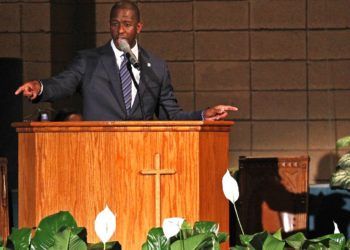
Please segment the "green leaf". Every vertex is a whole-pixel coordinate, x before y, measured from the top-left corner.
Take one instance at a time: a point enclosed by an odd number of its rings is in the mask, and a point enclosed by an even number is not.
[[[194,232],[194,234],[207,233],[214,233],[216,235],[218,233],[219,225],[216,223],[208,221],[199,221],[195,223],[193,228]]]
[[[338,167],[342,168],[343,169],[349,169],[350,167],[350,153],[346,154],[345,154],[339,159],[338,163]]]
[[[193,231],[193,235],[206,234],[211,234],[212,240],[212,242],[208,243],[210,247],[213,247],[213,249],[220,249],[220,243],[225,242],[228,238],[229,237],[227,233],[222,232],[218,232],[219,228],[219,226],[217,223],[208,221],[199,221],[194,224]]]
[[[299,232],[290,236],[285,239],[286,242],[289,246],[294,248],[295,249],[301,249],[301,248],[304,243],[306,239],[306,238],[303,233]]]
[[[350,249],[350,239],[348,239],[345,245],[345,249]]]
[[[346,154],[342,156],[338,163],[338,165],[335,172],[332,174],[331,181],[331,186],[334,187],[338,187],[346,189],[350,189],[350,154]]]
[[[345,238],[343,234],[330,234],[328,235],[327,235],[320,237],[314,239],[306,240],[303,246],[303,248],[304,250],[306,246],[308,250],[309,249],[342,249],[345,244]]]
[[[283,240],[282,239],[281,229],[280,229],[274,233],[273,236],[274,237],[279,240]]]
[[[333,241],[332,239],[329,243],[329,248],[332,249],[344,249],[345,243],[345,242],[342,243]]]
[[[194,231],[191,226],[187,221],[184,221],[182,225],[181,226],[181,232],[183,239],[187,239],[187,238],[192,236],[194,233]]]
[[[330,248],[328,248],[321,243],[313,243],[308,240],[306,240],[302,248],[302,249],[311,250],[327,250]]]
[[[63,250],[67,249],[72,250],[87,250],[87,244],[80,238],[78,234],[82,232],[82,228],[78,228],[73,230],[69,228],[66,228],[66,229],[57,233],[53,236],[54,241],[54,245],[48,248],[50,250]]]
[[[269,235],[268,235],[263,244],[262,250],[283,250],[285,245],[285,242],[274,237],[275,236]]]
[[[19,250],[28,250],[30,245],[31,237],[31,230],[30,228],[26,228],[18,229],[13,228],[12,231],[11,235],[8,238],[7,246],[8,244],[13,245],[14,249]]]
[[[332,175],[331,180],[331,187],[336,187],[346,189],[350,189],[350,169],[342,169],[338,168]]]
[[[75,228],[71,228],[72,233],[73,235],[78,237],[86,243],[87,241],[87,231],[85,227],[73,227]]]
[[[260,250],[258,249],[263,249],[263,245],[269,234],[265,231],[263,232],[262,232],[254,234],[253,238],[250,243],[255,249]]]
[[[86,250],[87,248],[87,246],[86,241],[85,241],[80,237],[78,233],[74,232],[74,231],[72,228],[69,242],[69,250],[75,250],[73,249],[80,250]]]
[[[192,230],[192,226],[185,220],[182,224],[181,227],[181,229],[185,230],[190,229]]]
[[[334,247],[340,247],[344,246],[346,241],[345,236],[341,233],[337,233],[339,234],[331,234],[320,237],[318,238],[322,241],[321,242],[328,246],[332,249],[334,249]]]
[[[113,250],[120,250],[122,249],[120,243],[116,241],[111,241],[113,242],[107,242],[106,245],[106,249]],[[103,250],[104,248],[103,243],[99,242],[101,243],[92,244],[88,244],[88,250]],[[149,248],[145,248],[145,250],[149,250],[147,249]],[[145,242],[144,246],[146,244]],[[143,248],[141,249],[144,250]],[[147,245],[145,246],[147,247]]]
[[[54,236],[57,233],[64,230],[66,228],[73,228],[78,227],[74,219],[70,213],[65,211],[62,211],[55,214],[48,216],[41,220],[37,229],[35,235],[32,240],[32,247],[36,250],[45,250],[53,246],[55,241]]]
[[[68,229],[67,229],[57,233],[53,236],[54,241],[54,245],[48,248],[48,250],[68,250],[70,235],[71,235],[71,231]]]
[[[142,250],[148,250],[147,242],[145,242],[142,246]]]
[[[164,235],[163,230],[160,226],[159,228],[153,228],[148,232],[147,239],[147,243],[146,241],[149,250],[167,250],[169,247],[169,243],[168,245],[167,239]]]
[[[54,234],[55,233],[59,232],[62,228],[66,228],[68,227],[72,228],[76,228],[77,226],[76,222],[71,214],[67,211],[61,211],[57,213],[46,217],[41,220],[37,229],[37,231],[46,231]]]
[[[237,245],[233,247],[232,250],[256,250],[252,247],[246,247],[248,246],[245,247]]]
[[[335,172],[332,174],[331,181],[331,186],[333,187],[337,187],[345,189],[350,189],[350,154],[344,154],[340,159],[338,163],[338,165]]]
[[[342,245],[345,245],[346,241],[346,240],[345,236],[341,233],[336,233],[338,234],[332,234],[328,235],[328,237],[326,238],[328,238],[333,242],[335,242]]]
[[[337,140],[336,144],[337,148],[340,148],[350,146],[350,136],[346,136],[346,137],[341,138]]]
[[[220,243],[222,243],[228,240],[229,236],[229,234],[224,232],[219,232],[217,236],[217,241]]]
[[[209,247],[213,246],[213,236],[215,236],[211,233],[202,233],[193,236],[184,240],[178,240],[171,244],[170,249],[173,250],[182,250],[184,249],[197,250],[201,249],[205,247]]]
[[[244,246],[251,246],[250,242],[251,242],[254,237],[255,233],[254,235],[247,235],[249,234],[242,235],[242,234],[239,236],[241,244]]]

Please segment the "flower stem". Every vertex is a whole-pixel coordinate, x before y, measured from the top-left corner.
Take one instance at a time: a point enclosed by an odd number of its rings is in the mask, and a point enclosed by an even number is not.
[[[103,247],[104,245],[103,249],[106,250],[106,243],[103,243]]]
[[[171,238],[167,239],[167,245],[166,249],[169,250],[170,250],[170,239]]]
[[[240,227],[240,229],[243,235],[245,235],[245,234],[242,227],[238,214],[235,203],[233,203],[234,208],[237,219]]]
[[[185,250],[184,239],[181,228],[180,229],[180,241],[182,242],[181,247],[182,250]]]

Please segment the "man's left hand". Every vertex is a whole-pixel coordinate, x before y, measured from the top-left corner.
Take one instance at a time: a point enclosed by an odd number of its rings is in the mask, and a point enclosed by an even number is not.
[[[209,121],[216,121],[221,120],[227,117],[228,115],[228,111],[238,111],[238,108],[233,106],[225,105],[219,105],[208,109],[204,111],[204,120]]]

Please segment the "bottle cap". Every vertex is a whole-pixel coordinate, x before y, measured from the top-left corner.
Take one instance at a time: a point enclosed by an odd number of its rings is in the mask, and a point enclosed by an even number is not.
[[[48,114],[46,113],[41,113],[40,116],[40,121],[49,121],[48,116]]]

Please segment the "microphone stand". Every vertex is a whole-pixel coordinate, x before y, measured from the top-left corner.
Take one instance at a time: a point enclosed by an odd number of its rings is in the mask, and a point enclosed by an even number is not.
[[[142,120],[145,120],[145,116],[143,108],[143,101],[142,101],[139,89],[139,86],[137,82],[133,73],[130,61],[128,61],[127,66],[127,68],[131,76],[133,84],[135,87],[137,91],[137,95],[140,103],[140,107],[142,118]]]

